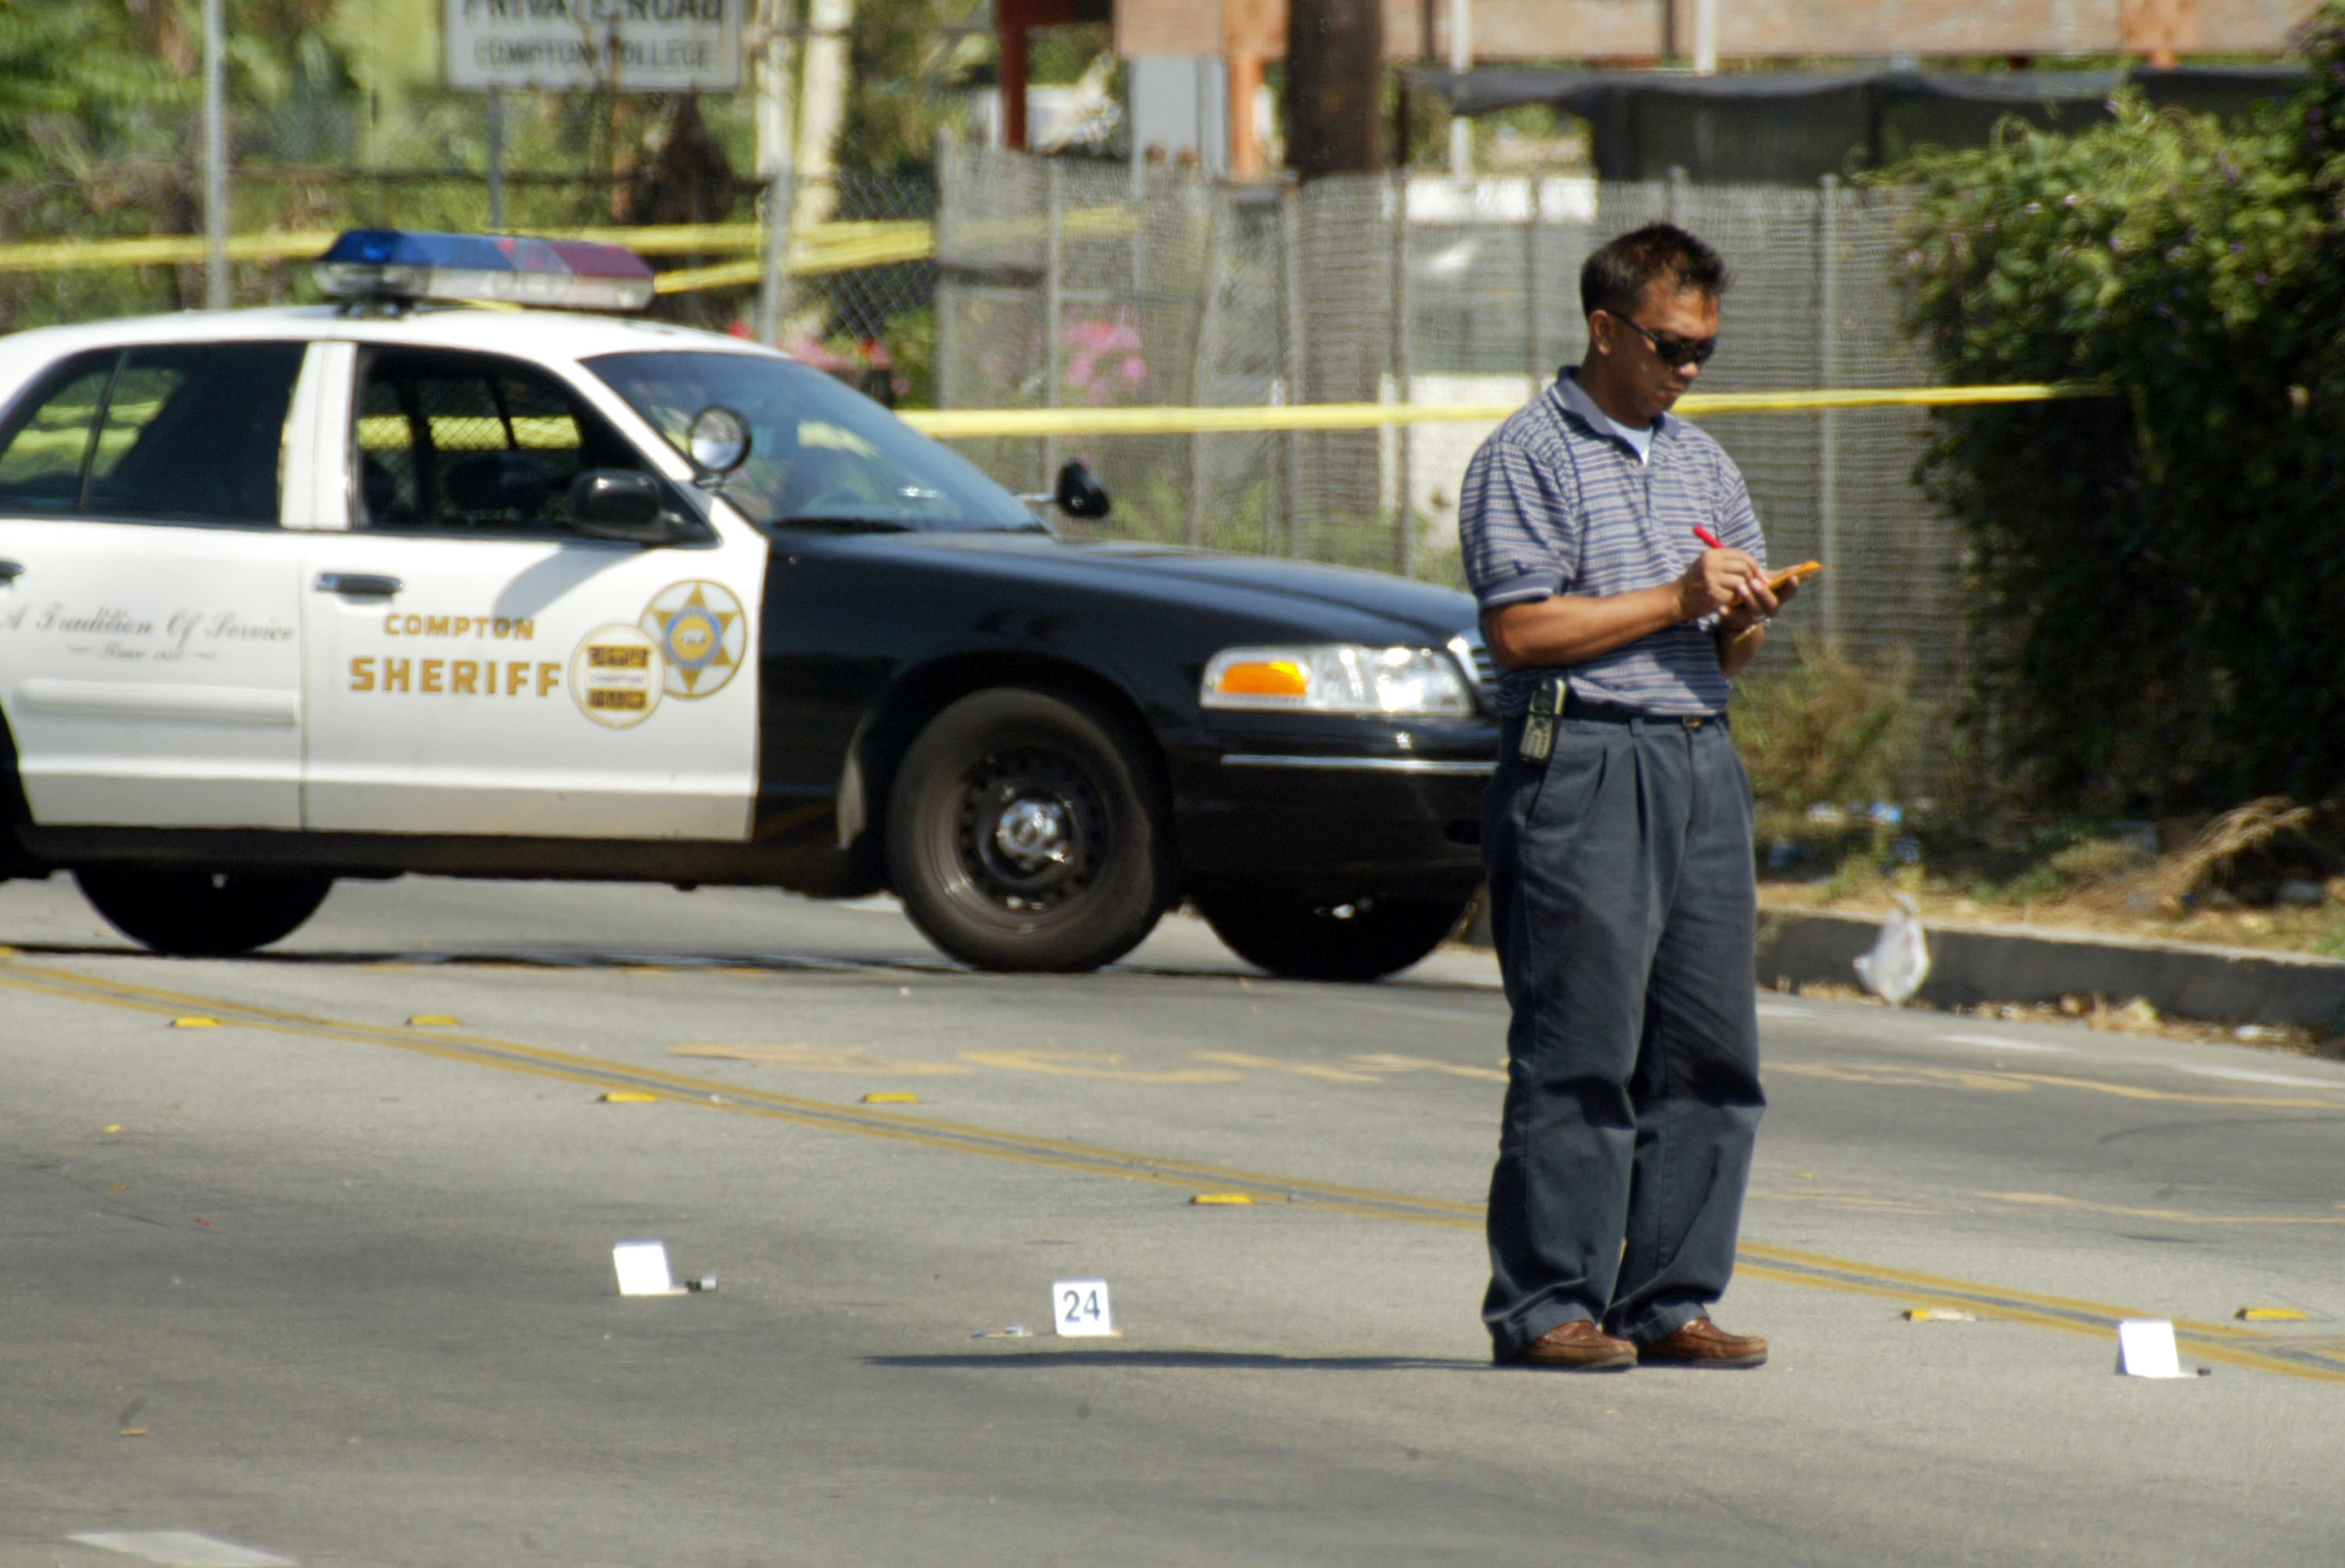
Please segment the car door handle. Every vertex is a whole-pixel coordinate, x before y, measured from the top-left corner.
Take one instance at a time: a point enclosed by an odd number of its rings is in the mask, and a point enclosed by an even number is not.
[[[11,560],[0,560],[0,583],[11,583],[25,573],[25,569],[20,563]]]
[[[350,597],[391,597],[401,593],[404,585],[401,579],[386,575],[358,573],[325,572],[319,575],[315,583],[316,591]]]

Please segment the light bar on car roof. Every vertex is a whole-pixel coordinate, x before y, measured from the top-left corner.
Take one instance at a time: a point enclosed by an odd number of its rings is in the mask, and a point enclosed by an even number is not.
[[[622,247],[577,241],[380,229],[358,229],[343,232],[315,266],[316,280],[326,294],[347,300],[482,301],[591,310],[640,310],[649,303],[654,293],[652,270],[640,257]]]

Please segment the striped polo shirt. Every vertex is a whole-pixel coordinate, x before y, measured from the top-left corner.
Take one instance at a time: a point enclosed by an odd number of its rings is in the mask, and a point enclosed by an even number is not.
[[[1458,524],[1467,582],[1483,610],[1567,594],[1601,598],[1660,585],[1678,579],[1705,548],[1693,531],[1699,524],[1765,563],[1764,540],[1740,472],[1714,439],[1682,419],[1666,413],[1656,420],[1645,461],[1580,388],[1571,367],[1554,384],[1502,424],[1477,451],[1463,482]],[[1573,695],[1661,717],[1723,713],[1731,692],[1712,640],[1716,616],[1681,623],[1568,668]],[[1527,667],[1505,672],[1497,703],[1506,715],[1523,712],[1547,668]]]

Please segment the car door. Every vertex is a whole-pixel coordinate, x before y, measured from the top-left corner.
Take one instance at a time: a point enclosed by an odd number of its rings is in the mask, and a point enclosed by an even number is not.
[[[330,439],[350,490],[344,527],[312,534],[305,607],[310,702],[303,819],[311,830],[628,840],[746,840],[755,801],[756,748],[756,618],[766,554],[762,537],[723,518],[693,547],[649,547],[588,538],[567,524],[564,501],[572,480],[591,469],[656,470],[589,400],[545,369],[508,356],[363,343],[344,349],[349,391]]]
[[[281,526],[281,486],[289,410],[307,350],[298,341],[127,345],[76,352],[37,378],[0,433],[0,710],[6,714],[30,813],[36,825],[294,829],[299,826],[302,666],[299,582],[303,544]]]

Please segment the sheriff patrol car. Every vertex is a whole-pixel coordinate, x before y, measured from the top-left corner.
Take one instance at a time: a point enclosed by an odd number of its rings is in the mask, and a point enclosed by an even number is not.
[[[0,338],[0,876],[70,871],[98,911],[131,938],[168,954],[241,952],[289,935],[341,879],[428,874],[764,884],[837,897],[890,888],[944,952],[984,968],[1077,971],[1118,958],[1185,895],[1244,957],[1284,974],[1366,978],[1414,962],[1447,932],[1477,885],[1478,795],[1497,743],[1467,596],[1367,572],[1059,536],[1031,506],[860,395],[780,354],[730,338],[557,307],[640,308],[652,292],[645,263],[610,247],[361,230],[339,240],[317,271],[336,305],[116,321]],[[1071,466],[1057,504],[1096,514],[1106,496]]]

